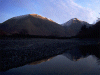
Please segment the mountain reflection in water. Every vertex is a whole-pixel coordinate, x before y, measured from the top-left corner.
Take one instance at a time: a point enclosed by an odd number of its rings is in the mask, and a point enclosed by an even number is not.
[[[65,56],[71,60],[76,61],[80,59],[88,57],[89,55],[93,55],[97,57],[99,60],[100,58],[100,46],[98,45],[82,45],[78,47],[77,47],[74,49],[73,50],[69,50],[63,54]]]
[[[89,56],[91,56],[95,59],[97,64],[98,64],[99,67],[100,65],[100,45],[96,44],[95,45],[91,44],[93,45],[81,45],[76,47],[71,50],[67,50],[62,54],[61,54],[61,58],[62,56],[66,57],[66,60],[64,59],[66,61],[68,61],[66,63],[64,62],[65,61],[60,61],[63,60],[63,59],[60,59],[60,55],[59,58],[55,58],[57,57],[59,57],[55,55],[59,55],[58,54],[54,55],[55,56],[50,57],[44,59],[44,58],[37,60],[39,61],[35,60],[36,61],[32,60],[28,60],[29,57],[26,56],[26,57],[23,55],[15,55],[20,57],[18,57],[18,60],[14,61],[14,59],[8,57],[6,60],[6,58],[2,58],[2,62],[1,60],[0,63],[3,63],[1,65],[1,69],[0,70],[2,74],[2,71],[6,71],[13,68],[22,66],[27,65],[28,68],[28,65],[32,66],[30,65],[35,65],[40,64],[44,62],[44,64],[49,63],[49,64],[51,63],[49,62],[56,63],[58,60],[60,64],[60,62],[61,62],[60,67],[62,67],[63,70],[64,66],[61,66],[61,65],[65,64],[68,65],[66,64],[68,62],[72,62],[70,61],[75,62],[76,62],[80,60],[84,60],[84,59],[89,57],[90,58]],[[54,70],[59,71],[59,69],[62,74],[63,74],[60,69],[58,67],[57,70],[55,68]],[[85,62],[80,62],[84,64],[81,66],[85,66],[83,65],[88,63]],[[67,70],[66,69],[66,73],[64,71],[64,75],[65,74],[67,74]],[[34,58],[30,56],[31,59],[35,59]],[[48,67],[52,67],[50,65]],[[71,61],[68,60],[69,58]],[[99,70],[98,73],[100,74]],[[71,65],[71,63],[68,64]],[[95,71],[96,70],[93,71],[94,73]],[[70,69],[69,66],[68,68]],[[84,72],[87,73],[89,72]],[[92,62],[91,60],[90,62]],[[72,69],[74,69],[73,67]],[[92,73],[92,71],[90,72]],[[67,65],[66,67],[67,68]],[[52,72],[51,73],[52,75]]]
[[[28,65],[35,65],[40,64],[44,62],[49,61],[53,58],[55,57],[52,57],[48,59],[44,59],[37,61],[31,63]]]

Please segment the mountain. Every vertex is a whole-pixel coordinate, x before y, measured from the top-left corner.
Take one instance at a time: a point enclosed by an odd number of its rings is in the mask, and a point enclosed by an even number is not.
[[[1,24],[0,25],[0,30],[5,31],[3,32],[7,32],[6,33],[11,35],[12,34],[17,34],[15,33],[20,34],[24,34],[35,35],[50,36],[59,36],[60,37],[65,36],[65,32],[63,26],[60,25],[50,19],[49,19],[45,17],[39,16],[41,15],[33,14],[27,14],[29,15],[25,15],[14,17],[10,19],[9,19]]]
[[[82,26],[81,30],[80,31],[76,36],[82,38],[100,38],[100,21],[98,22],[94,25],[89,27],[90,28],[86,28],[86,26]]]
[[[6,35],[6,34],[7,33],[2,30],[0,30],[0,34],[1,36]]]
[[[47,36],[51,36],[62,37],[66,37],[64,36],[69,37],[74,36],[78,34],[81,29],[82,26],[85,25],[88,27],[91,26],[90,24],[84,21],[82,21],[76,18],[74,18],[65,23],[61,25],[60,25],[57,23],[53,21],[52,20],[45,17],[40,16],[42,15],[32,14],[26,14],[28,15],[23,15],[11,18],[6,21],[2,23],[0,23],[0,35],[7,35],[5,34],[9,35],[16,34],[32,35]]]
[[[75,36],[80,30],[83,25],[90,26],[90,24],[84,21],[82,21],[76,18],[74,18],[72,19],[67,22],[61,25],[65,26],[64,27],[66,31],[66,36]]]
[[[79,20],[80,19],[74,18],[70,20],[63,24],[61,25],[65,26],[69,26],[73,24],[74,24],[74,25],[79,23],[82,24],[89,24],[87,22]]]

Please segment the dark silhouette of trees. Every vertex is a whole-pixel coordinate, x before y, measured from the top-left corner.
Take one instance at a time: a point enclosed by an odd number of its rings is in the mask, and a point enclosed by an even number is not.
[[[79,32],[76,36],[76,37],[83,38],[100,38],[100,21],[94,25],[89,27],[90,28],[86,28],[86,25],[82,26],[81,30]]]

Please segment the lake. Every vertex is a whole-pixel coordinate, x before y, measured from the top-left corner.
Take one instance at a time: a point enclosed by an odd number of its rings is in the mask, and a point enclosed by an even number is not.
[[[55,75],[66,75],[66,74],[70,75],[75,74],[77,75],[84,74],[82,75],[87,74],[100,74],[100,45],[97,43],[100,42],[100,39],[63,39],[38,39],[34,38],[28,39],[12,39],[8,38],[10,39],[0,39],[0,56],[1,54],[0,60],[1,58],[0,64],[1,66],[0,71],[0,75]]]

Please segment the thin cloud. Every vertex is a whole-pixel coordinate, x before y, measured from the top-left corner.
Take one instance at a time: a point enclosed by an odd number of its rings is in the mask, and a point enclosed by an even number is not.
[[[11,1],[5,0],[9,3],[7,3],[3,5],[2,3],[2,7],[7,4],[9,6],[7,6],[3,9],[2,8],[2,13],[4,13],[5,11],[3,12],[4,9],[6,10],[6,7],[9,8],[7,7],[11,6],[11,10],[10,11],[12,10],[13,12],[18,9],[13,9],[17,7],[18,7],[19,10],[19,8],[23,10],[25,12],[21,12],[21,10],[19,14],[22,15],[20,14],[24,15],[25,13],[26,12],[30,14],[35,13],[51,19],[60,24],[61,24],[68,21],[69,20],[73,18],[77,18],[81,20],[88,21],[86,22],[92,23],[95,19],[96,21],[96,17],[93,15],[96,14],[93,10],[89,8],[83,7],[74,2],[74,0],[9,0]],[[11,12],[10,14],[8,10],[8,14],[14,15],[16,12],[12,14]],[[18,16],[20,15],[15,15]]]
[[[94,15],[93,17],[94,11],[88,8],[88,9],[77,4],[72,0],[53,0],[51,1],[43,0],[38,3],[41,4],[41,7],[40,5],[41,9],[43,9],[40,13],[40,14],[52,19],[57,22],[59,23],[63,23],[67,21],[72,18],[78,18],[82,20],[87,21],[90,23],[92,23],[95,19]]]

